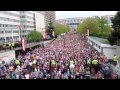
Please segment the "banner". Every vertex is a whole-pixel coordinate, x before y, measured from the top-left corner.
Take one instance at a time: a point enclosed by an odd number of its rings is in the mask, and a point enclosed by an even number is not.
[[[43,39],[46,39],[47,37],[46,33],[44,32],[42,32]]]
[[[21,39],[22,44],[22,48],[25,52],[26,46],[26,42],[24,38]]]
[[[54,38],[55,36],[55,32],[53,30],[52,34]]]

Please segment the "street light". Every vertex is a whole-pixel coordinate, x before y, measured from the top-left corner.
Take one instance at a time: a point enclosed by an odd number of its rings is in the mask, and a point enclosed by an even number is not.
[[[22,49],[21,37],[21,25],[18,25],[19,31],[19,35],[20,47]],[[20,55],[20,52],[19,53]]]

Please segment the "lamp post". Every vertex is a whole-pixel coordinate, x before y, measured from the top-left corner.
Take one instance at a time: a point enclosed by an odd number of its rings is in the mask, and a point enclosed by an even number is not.
[[[21,37],[21,25],[18,25],[19,31],[19,37],[20,45],[20,49],[22,49]],[[19,53],[20,55],[20,50]]]

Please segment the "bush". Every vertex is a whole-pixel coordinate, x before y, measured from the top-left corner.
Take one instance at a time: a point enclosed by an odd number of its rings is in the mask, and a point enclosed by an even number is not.
[[[42,40],[42,36],[40,32],[34,31],[30,32],[27,36],[27,41],[28,41],[31,42],[29,41],[36,42],[40,42],[38,41]]]

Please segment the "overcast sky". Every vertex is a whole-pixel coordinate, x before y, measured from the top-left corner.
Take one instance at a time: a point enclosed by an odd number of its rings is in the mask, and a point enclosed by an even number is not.
[[[57,21],[59,19],[69,18],[76,17],[85,17],[94,16],[99,15],[97,16],[106,15],[113,15],[118,11],[56,11],[56,17]]]

